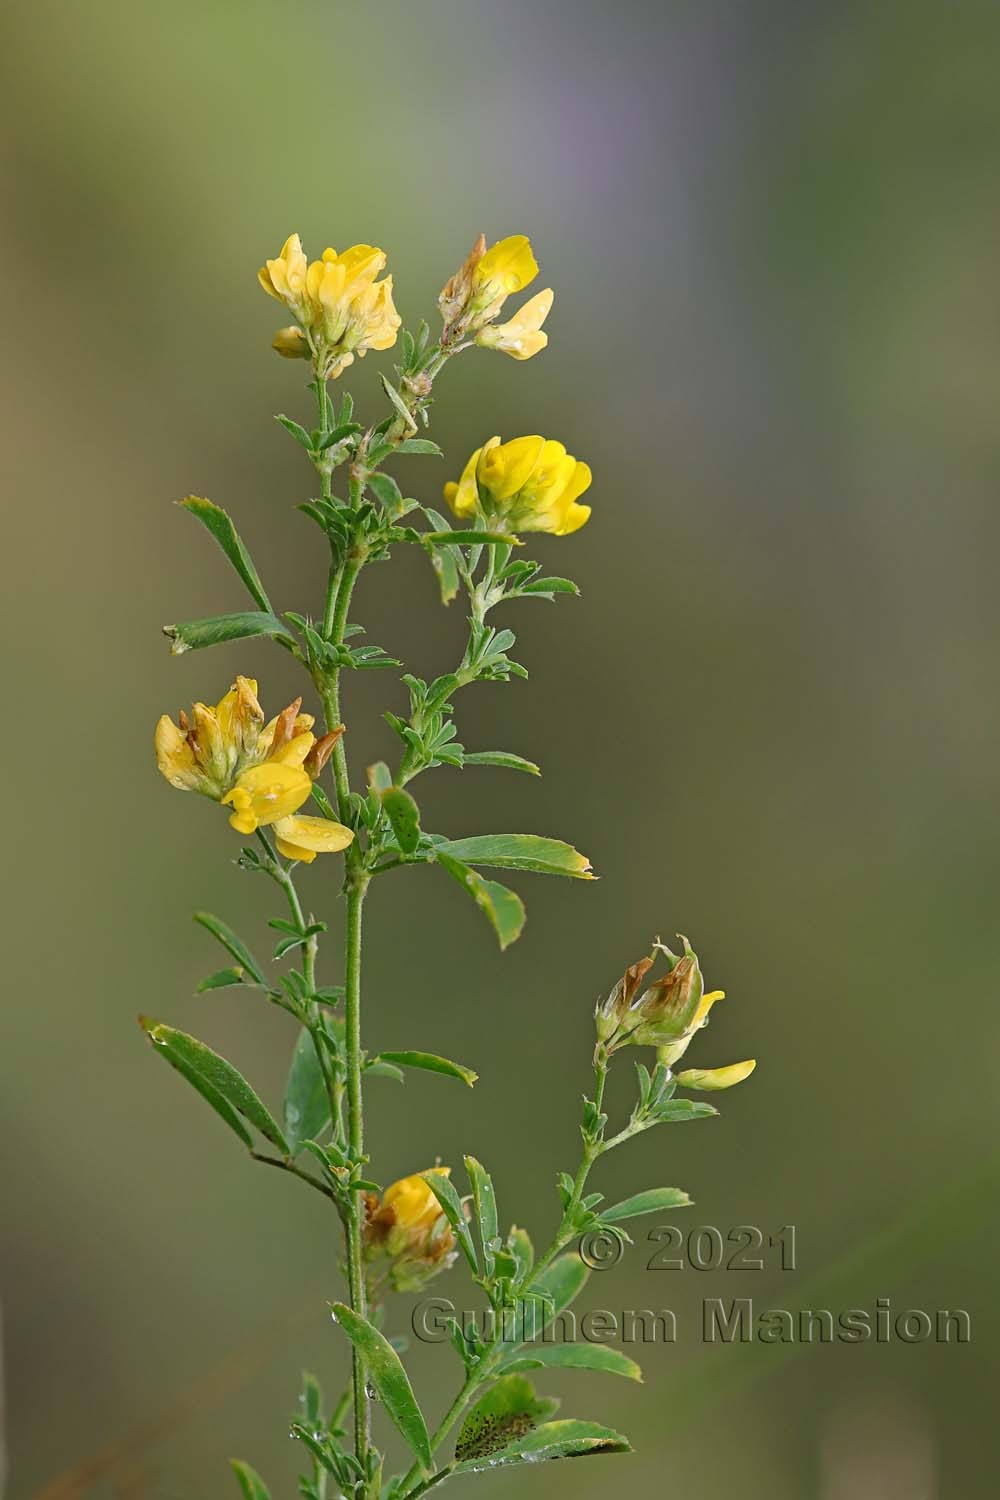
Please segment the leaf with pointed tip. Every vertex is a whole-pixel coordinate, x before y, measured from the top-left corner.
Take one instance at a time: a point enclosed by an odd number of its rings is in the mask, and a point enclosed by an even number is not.
[[[657,1212],[692,1205],[691,1197],[685,1191],[674,1188],[657,1188],[641,1192],[609,1208],[602,1210],[600,1216],[601,1222],[605,1224],[618,1223],[630,1218],[652,1212]]]
[[[242,1492],[244,1500],[270,1500],[270,1492],[260,1476],[251,1466],[240,1460],[230,1460],[231,1465]]]
[[[398,444],[395,451],[399,454],[429,455],[443,457],[442,449],[434,442],[428,439],[420,438],[407,438]]]
[[[518,894],[497,882],[487,880],[462,862],[442,852],[442,845],[435,848],[435,857],[440,865],[461,884],[490,922],[495,932],[501,949],[505,949],[521,935],[525,921],[525,908]]]
[[[246,985],[246,972],[244,968],[237,966],[219,970],[208,976],[197,985],[195,993],[200,994],[214,989],[242,985]]]
[[[287,1156],[289,1148],[282,1132],[247,1080],[226,1060],[206,1045],[184,1032],[148,1017],[140,1017],[140,1024],[157,1050],[213,1104],[212,1096],[195,1080],[201,1080],[212,1093],[219,1095]]]
[[[183,622],[163,627],[163,632],[171,641],[171,654],[178,655],[190,650],[201,649],[239,639],[269,636],[288,646],[294,646],[294,639],[280,620],[270,612],[240,612],[198,620]]]
[[[363,1360],[366,1374],[381,1400],[382,1406],[424,1469],[430,1469],[432,1465],[430,1442],[425,1422],[400,1359],[385,1336],[370,1323],[343,1303],[333,1303],[332,1308],[334,1319],[351,1340]]]
[[[541,775],[540,767],[515,753],[495,751],[481,751],[477,752],[465,752],[464,765],[486,765],[520,771],[537,776]]]
[[[177,502],[201,522],[214,538],[242,580],[255,602],[263,611],[271,613],[271,605],[255,566],[230,517],[225,510],[206,498],[190,495]]]
[[[533,1462],[606,1453],[631,1452],[631,1445],[622,1434],[598,1424],[579,1420],[570,1419],[544,1423],[502,1449],[481,1457],[458,1462],[452,1473],[467,1473],[525,1462]]]
[[[434,1170],[428,1170],[421,1174],[434,1193],[474,1274],[478,1274],[478,1261],[461,1200],[455,1188],[445,1174]]]
[[[571,846],[559,840],[531,834],[488,834],[448,841],[437,846],[435,853],[438,858],[443,854],[467,864],[517,869],[584,879],[593,879],[590,861]]]
[[[412,796],[402,787],[393,786],[382,793],[382,803],[387,815],[400,850],[405,854],[413,854],[418,847],[420,836],[420,818],[418,805]]]
[[[506,1372],[516,1372],[539,1368],[577,1368],[617,1375],[641,1382],[642,1376],[640,1366],[617,1349],[598,1345],[571,1344],[530,1344],[500,1366]]]
[[[459,1079],[471,1088],[477,1080],[479,1076],[474,1070],[437,1055],[418,1051],[381,1051],[378,1058],[402,1066],[434,1072]]]
[[[193,1087],[248,1148],[252,1148],[253,1140],[242,1121],[223,1095],[202,1075],[188,1064],[182,1057],[172,1054],[166,1043],[154,1043],[170,1063]],[[141,1027],[150,1036],[150,1027],[156,1024],[146,1017],[140,1016],[138,1020]]]
[[[498,1217],[495,1193],[491,1177],[477,1159],[471,1156],[465,1156],[464,1162],[472,1190],[473,1203],[478,1223],[483,1258],[484,1274],[488,1277],[492,1276],[495,1266],[495,1243],[498,1238]]]
[[[484,1459],[507,1447],[513,1440],[523,1437],[557,1409],[558,1401],[539,1397],[528,1379],[522,1375],[508,1374],[496,1382],[475,1404],[465,1417],[456,1439],[455,1456],[459,1463]]]
[[[192,918],[215,937],[237,962],[243,968],[251,975],[256,982],[263,985],[265,981],[263,973],[250,951],[233,929],[220,919],[207,912],[195,912]]]

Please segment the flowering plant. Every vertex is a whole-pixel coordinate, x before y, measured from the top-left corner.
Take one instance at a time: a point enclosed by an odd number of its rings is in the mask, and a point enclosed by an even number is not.
[[[246,587],[254,609],[166,626],[175,653],[267,637],[295,658],[322,708],[323,732],[298,698],[267,721],[254,678],[239,676],[213,707],[201,702],[155,728],[156,764],[171,786],[221,804],[244,844],[237,863],[275,883],[288,909],[269,923],[278,933],[274,978],[231,926],[206,912],[196,917],[233,961],[201,982],[200,991],[240,985],[288,1013],[297,1027],[280,1121],[232,1064],[190,1035],[145,1016],[139,1019],[152,1044],[259,1160],[292,1175],[328,1199],[342,1226],[346,1299],[333,1304],[333,1317],[350,1344],[351,1378],[331,1412],[314,1378],[306,1374],[294,1433],[308,1453],[299,1491],[308,1500],[325,1500],[331,1488],[359,1500],[412,1500],[450,1476],[547,1459],[628,1449],[626,1438],[597,1422],[552,1419],[553,1403],[538,1397],[523,1371],[548,1366],[587,1368],[638,1379],[635,1361],[606,1346],[559,1345],[537,1337],[582,1289],[588,1266],[570,1249],[579,1236],[596,1230],[625,1239],[628,1219],[690,1202],[682,1190],[660,1186],[613,1205],[588,1187],[591,1170],[607,1153],[648,1128],[717,1113],[681,1090],[723,1090],[749,1075],[753,1060],[717,1069],[671,1071],[723,992],[705,990],[699,960],[685,937],[680,956],[657,941],[597,1006],[593,1096],[584,1100],[580,1167],[558,1179],[562,1213],[550,1245],[537,1258],[526,1230],[504,1227],[489,1174],[473,1155],[464,1158],[468,1195],[439,1164],[380,1189],[365,1151],[364,1078],[418,1068],[474,1084],[472,1069],[425,1051],[366,1052],[361,1027],[362,914],[371,884],[402,866],[437,866],[464,888],[505,949],[521,933],[525,910],[519,894],[479,872],[483,867],[592,879],[590,862],[566,842],[532,834],[485,834],[456,839],[425,830],[411,783],[432,767],[494,766],[537,775],[537,766],[510,751],[468,750],[456,739],[455,697],[473,681],[506,681],[525,672],[510,654],[516,636],[487,617],[508,601],[577,593],[574,584],[522,556],[522,533],[568,536],[588,522],[591,470],[557,441],[537,435],[484,441],[443,493],[458,525],[423,501],[405,495],[387,467],[397,456],[441,453],[423,433],[434,383],[451,359],[474,345],[527,360],[545,348],[552,290],[539,292],[501,324],[503,305],[538,275],[531,244],[523,235],[476,245],[440,294],[441,335],[401,329],[382,250],[362,244],[309,263],[297,234],[260,271],[261,285],[295,318],[273,340],[279,355],[308,361],[318,413],[314,428],[277,418],[314,466],[319,489],[299,507],[319,529],[329,550],[328,586],[319,613],[278,612],[227,511],[194,495],[180,502],[210,533]],[[410,709],[385,716],[401,742],[398,763],[370,765],[363,790],[351,783],[341,707],[342,673],[401,665],[376,645],[361,644],[349,611],[358,574],[396,545],[417,546],[428,556],[446,605],[463,591],[468,601],[469,640],[458,666],[429,682],[404,674]],[[437,1427],[429,1427],[388,1329],[392,1294],[419,1289],[462,1256],[495,1317],[490,1335],[452,1323],[451,1342],[460,1364],[459,1392]],[[304,907],[298,869],[322,855],[343,854],[343,985],[320,982],[317,959],[327,925]],[[356,420],[350,394],[335,401],[329,388],[358,357],[399,344],[394,380],[381,376],[389,411],[371,426]],[[651,1067],[637,1061],[638,1096],[628,1121],[610,1134],[603,1099],[611,1060],[626,1046],[652,1049]],[[373,1399],[411,1450],[410,1468],[389,1476],[372,1422]],[[265,1483],[248,1463],[233,1464],[245,1500],[269,1500]],[[646,983],[658,955],[666,972]],[[460,1421],[452,1455],[441,1451]]]

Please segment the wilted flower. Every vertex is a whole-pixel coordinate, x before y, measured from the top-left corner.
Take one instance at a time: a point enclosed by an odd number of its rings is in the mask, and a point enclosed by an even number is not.
[[[373,246],[357,245],[340,253],[328,247],[319,261],[308,262],[298,235],[291,235],[276,258],[267,261],[258,274],[262,288],[290,309],[300,328],[281,329],[272,346],[285,357],[312,357],[317,374],[326,379],[334,378],[369,349],[386,350],[395,343],[401,320],[393,304],[391,275],[380,282],[376,279],[386,264],[386,254]]]
[[[609,1054],[626,1045],[657,1046],[661,1060],[668,1065],[682,1055],[694,1034],[706,1022],[712,1005],[725,996],[723,990],[705,992],[699,961],[686,938],[682,938],[685,952],[679,957],[659,942],[654,944],[654,953],[629,967],[604,1002],[599,1004],[595,1013],[599,1041]],[[668,972],[639,994],[642,983],[654,962],[657,950],[665,956],[669,965]]]
[[[155,741],[158,769],[177,789],[197,791],[233,809],[229,822],[240,833],[251,834],[260,826],[273,826],[279,851],[290,859],[312,862],[318,852],[333,852],[344,848],[353,841],[353,831],[329,819],[294,815],[311,794],[312,779],[319,774],[342,732],[342,728],[318,738],[313,734],[314,717],[300,713],[301,697],[265,726],[255,680],[240,676],[215,708],[196,702],[189,717],[182,709],[177,724],[164,714],[156,726]]]
[[[430,1278],[453,1264],[456,1256],[455,1237],[435,1195],[423,1175],[417,1174],[399,1180],[386,1189],[380,1201],[373,1193],[366,1198],[365,1247],[366,1259],[373,1264],[381,1262],[395,1291],[416,1291]],[[444,1176],[450,1176],[450,1168],[433,1168]]]
[[[459,482],[446,485],[444,495],[454,513],[462,519],[474,519],[494,527],[515,532],[543,531],[556,535],[568,535],[584,525],[592,512],[589,506],[577,504],[578,498],[590,485],[592,477],[589,466],[568,454],[563,444],[537,436],[520,437],[503,444],[496,435],[471,455]]]
[[[462,266],[447,282],[438,299],[444,325],[443,344],[451,347],[473,337],[480,346],[497,348],[519,359],[528,359],[546,346],[548,336],[539,331],[552,305],[553,293],[549,288],[531,298],[508,323],[492,328],[508,296],[523,289],[536,277],[538,268],[530,242],[525,235],[509,236],[487,249],[484,235],[480,235]]]

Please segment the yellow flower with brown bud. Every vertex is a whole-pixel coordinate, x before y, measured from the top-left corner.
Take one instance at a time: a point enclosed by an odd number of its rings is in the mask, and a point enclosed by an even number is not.
[[[725,996],[722,990],[706,992],[698,958],[687,939],[682,937],[683,953],[679,956],[657,941],[653,951],[663,953],[670,966],[667,973],[638,994],[643,981],[654,961],[654,956],[644,958],[629,968],[596,1013],[599,1046],[609,1055],[625,1045],[649,1046],[658,1048],[658,1059],[669,1066],[683,1054],[697,1030],[706,1024],[712,1006]]]
[[[233,809],[229,823],[244,836],[273,825],[279,851],[290,859],[312,862],[318,853],[339,851],[353,842],[353,831],[329,819],[294,815],[311,794],[313,779],[318,776],[344,728],[317,738],[313,731],[314,717],[300,713],[301,697],[265,725],[255,680],[240,676],[215,707],[196,702],[189,715],[182,710],[177,724],[164,714],[156,725],[155,746],[159,770],[174,788],[199,792]]]
[[[445,485],[444,496],[455,515],[464,520],[474,520],[494,529],[515,532],[543,532],[563,536],[580,529],[590,517],[591,507],[577,503],[592,481],[590,466],[568,454],[564,444],[537,435],[513,439],[503,444],[497,435],[472,454],[459,481]]]
[[[417,1291],[427,1280],[453,1264],[457,1253],[455,1237],[435,1195],[422,1174],[415,1174],[394,1182],[379,1199],[374,1193],[367,1197],[364,1236],[366,1258],[377,1277],[381,1268],[395,1291]],[[435,1171],[450,1177],[451,1168],[435,1167]]]
[[[342,252],[327,247],[319,261],[308,262],[298,235],[291,235],[276,258],[268,260],[257,275],[263,289],[285,305],[295,317],[298,328],[281,329],[272,345],[283,357],[311,357],[316,373],[323,379],[335,378],[369,349],[384,350],[394,345],[401,322],[393,302],[391,276],[376,280],[387,262],[383,250],[367,245],[356,245]]]
[[[541,329],[551,307],[554,293],[548,289],[531,298],[508,323],[493,327],[507,298],[527,286],[539,272],[529,239],[523,235],[509,236],[487,249],[484,235],[480,235],[466,259],[441,291],[439,305],[444,325],[442,345],[450,350],[471,340],[483,347],[496,348],[518,359],[526,359],[541,351],[549,341]]]

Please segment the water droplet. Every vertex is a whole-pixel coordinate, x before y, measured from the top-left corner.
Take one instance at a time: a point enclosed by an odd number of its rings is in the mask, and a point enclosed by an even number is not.
[[[372,1382],[368,1381],[365,1386],[366,1394],[370,1400],[377,1401],[380,1399],[378,1392]]]

